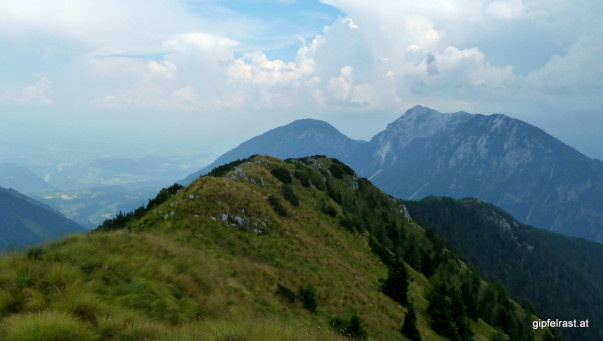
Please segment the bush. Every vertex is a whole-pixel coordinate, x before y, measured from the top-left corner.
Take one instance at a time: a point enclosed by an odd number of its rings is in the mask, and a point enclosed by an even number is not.
[[[286,168],[278,167],[271,169],[271,174],[281,181],[282,182],[286,184],[290,184],[292,182],[292,178],[290,173],[289,172]]]
[[[120,212],[113,218],[105,220],[100,226],[95,229],[95,231],[104,231],[122,229],[132,220],[142,217],[148,211],[166,201],[184,187],[176,183],[171,186],[166,188],[162,188],[154,199],[150,199],[146,207],[141,206],[134,211],[126,213]]]
[[[298,295],[304,307],[305,308],[312,312],[316,312],[317,306],[316,295],[317,297],[316,291],[312,285],[307,285],[304,287],[300,287],[298,293]]]
[[[277,288],[276,293],[280,296],[286,299],[291,303],[293,303],[294,302],[296,298],[296,294],[290,289],[288,287],[284,286],[279,283],[278,285],[277,283]]]
[[[297,178],[304,187],[309,187],[311,184],[310,177],[305,172],[298,170],[294,172],[294,177]]]
[[[41,247],[38,246],[34,247],[29,247],[31,248],[27,249],[26,256],[30,259],[35,260],[39,260],[42,258],[44,251],[45,250]]]
[[[239,159],[231,162],[214,168],[206,175],[210,176],[219,177],[224,175],[235,167],[245,162],[247,162],[253,158],[257,156],[257,154],[255,154],[248,157],[249,158]]]
[[[278,214],[281,216],[286,217],[288,216],[288,213],[285,207],[283,206],[278,198],[272,195],[268,195],[268,200],[270,204],[276,212]]]
[[[348,321],[338,318],[333,319],[330,323],[339,333],[342,336],[346,339],[366,339],[367,333],[362,326],[362,322],[358,315],[354,314],[352,318]]]
[[[335,164],[344,172],[351,176],[354,176],[355,174],[354,170],[342,162],[336,159],[332,159],[333,164]]]
[[[293,206],[299,206],[299,199],[295,194],[292,189],[289,185],[284,185],[283,190],[283,194],[285,199],[289,201]]]
[[[326,214],[331,215],[329,216],[336,217],[337,215],[337,210],[333,207],[329,205],[328,205],[324,207],[323,207],[321,211]]]
[[[333,176],[336,178],[341,179],[343,178],[344,172],[341,166],[335,163],[333,163],[329,168],[329,170],[332,176]]]

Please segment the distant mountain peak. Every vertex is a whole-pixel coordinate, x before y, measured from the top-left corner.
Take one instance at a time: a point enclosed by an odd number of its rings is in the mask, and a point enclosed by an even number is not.
[[[420,105],[411,108],[368,142],[360,142],[349,139],[328,123],[312,119],[302,119],[272,130],[247,141],[219,158],[213,164],[190,176],[182,183],[189,183],[197,177],[222,164],[256,154],[266,154],[282,158],[324,155],[334,157],[352,166],[358,174],[366,177],[392,195],[402,198],[421,198],[427,195],[446,195],[459,198],[470,196],[496,204],[515,215],[519,221],[566,234],[588,238],[603,242],[603,162],[591,160],[541,130],[523,121],[500,114],[486,115],[463,112],[445,113]]]

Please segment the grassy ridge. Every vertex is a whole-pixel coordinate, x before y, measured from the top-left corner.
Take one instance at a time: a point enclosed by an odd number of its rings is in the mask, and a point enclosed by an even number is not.
[[[274,158],[259,156],[220,169],[220,176],[204,176],[185,188],[174,190],[142,213],[122,217],[109,229],[81,236],[73,236],[51,244],[0,258],[0,339],[13,340],[282,340],[342,340],[332,321],[351,321],[356,315],[368,337],[378,340],[404,340],[400,331],[407,309],[383,294],[380,280],[387,276],[388,270],[382,259],[372,252],[368,239],[373,236],[390,250],[396,250],[395,240],[402,238],[413,247],[408,257],[418,263],[407,269],[411,279],[408,291],[417,313],[417,326],[424,340],[447,340],[433,330],[427,313],[429,281],[423,272],[428,268],[415,253],[437,250],[420,227],[405,219],[397,202],[383,194],[364,180],[353,177],[349,169],[336,162],[309,158],[286,163]],[[497,330],[481,320],[470,321],[476,340],[488,340]],[[275,197],[287,214],[279,214],[268,200]],[[307,291],[314,291],[315,311],[308,309]],[[35,338],[33,328],[45,338]],[[395,236],[402,230],[404,237]]]

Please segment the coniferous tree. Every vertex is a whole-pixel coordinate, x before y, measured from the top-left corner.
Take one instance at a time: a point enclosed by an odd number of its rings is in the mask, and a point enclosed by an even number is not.
[[[387,279],[380,281],[382,282],[381,287],[383,293],[395,300],[397,302],[405,306],[408,302],[408,297],[407,293],[409,284],[408,276],[408,272],[403,261],[397,256],[388,268],[388,275]]]
[[[471,341],[474,333],[471,329],[469,318],[466,313],[466,306],[461,297],[460,293],[453,292],[451,306],[452,304],[452,317],[455,325],[458,331],[459,336],[460,340],[465,341]]]
[[[414,308],[412,303],[408,303],[408,309],[407,313],[405,317],[404,323],[401,329],[401,333],[403,334],[412,341],[420,341],[422,340],[419,332],[416,326],[416,316]]]
[[[434,330],[440,334],[448,337],[452,340],[460,340],[460,337],[458,329],[454,322],[452,301],[449,288],[444,279],[441,279],[435,274],[432,283],[427,295],[429,302],[427,310],[431,320],[431,325]]]

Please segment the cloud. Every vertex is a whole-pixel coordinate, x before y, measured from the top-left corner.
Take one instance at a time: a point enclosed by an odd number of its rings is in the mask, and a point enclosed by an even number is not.
[[[305,76],[312,74],[314,70],[313,60],[309,59],[303,59],[297,63],[295,62],[285,62],[279,59],[271,60],[262,52],[257,51],[252,53],[247,54],[242,58],[236,59],[230,66],[228,70],[228,75],[230,80],[261,85],[273,85],[294,82]]]
[[[6,91],[0,94],[0,103],[14,105],[49,105],[54,103],[54,101],[48,97],[47,92],[49,91],[52,83],[44,72],[37,74],[38,79],[36,83],[32,85],[28,85],[16,92],[10,91]]]
[[[278,14],[246,12],[219,1],[104,0],[87,2],[25,0],[0,3],[0,34],[4,44],[0,52],[7,56],[6,74],[0,82],[0,97],[0,103],[13,105],[74,103],[85,107],[77,112],[90,110],[130,114],[159,110],[171,119],[179,115],[195,122],[226,117],[236,122],[255,111],[285,121],[309,115],[348,125],[348,132],[366,137],[367,124],[352,125],[350,117],[361,117],[377,130],[405,109],[416,104],[432,106],[442,111],[515,112],[559,110],[576,105],[594,110],[601,106],[603,42],[595,37],[603,28],[600,18],[603,8],[601,1],[583,2],[580,7],[568,0],[545,2],[534,0],[460,0],[402,1],[324,0],[310,9],[335,6],[340,17],[327,16],[330,21],[308,19],[298,11],[303,2],[278,3]],[[33,70],[46,70],[37,81],[25,80]],[[297,11],[281,17],[288,9]]]
[[[486,8],[486,12],[493,17],[499,19],[507,20],[511,20],[518,19],[522,17],[524,13],[524,6],[522,0],[510,0],[506,1],[495,1],[490,3]]]

